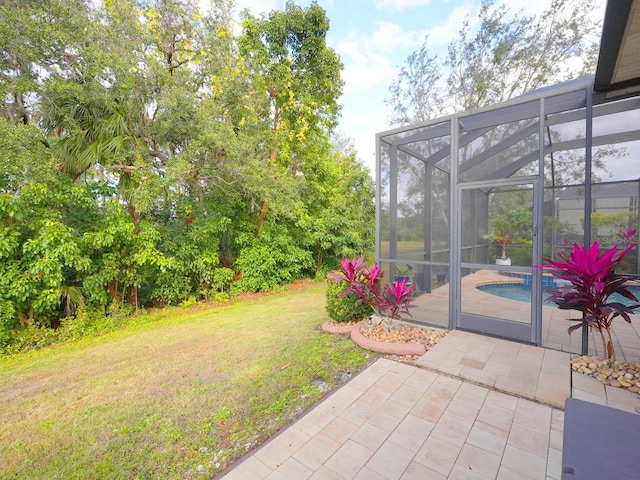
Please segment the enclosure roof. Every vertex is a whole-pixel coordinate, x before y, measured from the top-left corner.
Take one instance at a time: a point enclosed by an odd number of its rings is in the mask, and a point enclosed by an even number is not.
[[[640,94],[640,0],[608,0],[606,8],[594,85],[594,92],[604,97],[601,101]]]

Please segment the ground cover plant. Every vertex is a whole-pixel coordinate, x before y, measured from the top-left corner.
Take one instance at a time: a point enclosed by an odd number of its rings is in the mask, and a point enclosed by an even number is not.
[[[95,338],[88,338],[29,353],[0,358],[0,459],[0,479],[151,478],[209,478],[231,461],[267,438],[322,396],[323,392],[376,357],[354,345],[350,340],[322,333],[319,326],[328,319],[324,309],[325,283],[304,282],[286,291],[233,301],[230,305],[212,309],[199,304],[186,308],[168,308],[148,315],[148,321]]]

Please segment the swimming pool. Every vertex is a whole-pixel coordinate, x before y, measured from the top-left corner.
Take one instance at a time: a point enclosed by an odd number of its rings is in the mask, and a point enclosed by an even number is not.
[[[504,284],[494,284],[480,285],[475,287],[482,291],[494,295],[518,301],[527,302],[531,303],[531,286],[526,284],[517,283],[508,283]],[[619,295],[615,295],[611,298],[626,305],[631,305],[638,302],[634,302]],[[548,302],[549,295],[545,288],[543,292],[543,304],[551,306],[556,306],[555,302]],[[628,289],[640,300],[640,286],[632,286]]]

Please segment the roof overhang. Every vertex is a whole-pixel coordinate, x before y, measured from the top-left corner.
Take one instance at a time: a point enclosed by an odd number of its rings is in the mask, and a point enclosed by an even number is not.
[[[604,96],[608,100],[631,96],[640,95],[640,0],[608,0],[604,20],[599,55],[594,84],[594,93]]]

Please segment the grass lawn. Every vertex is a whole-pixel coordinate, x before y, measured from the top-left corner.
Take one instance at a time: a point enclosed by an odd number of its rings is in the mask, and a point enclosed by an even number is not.
[[[87,339],[27,354],[0,358],[0,479],[122,479],[209,478],[228,463],[259,444],[324,395],[317,384],[324,380],[330,387],[337,385],[345,372],[356,372],[375,357],[348,340],[322,333],[320,326],[328,318],[324,310],[324,283],[305,282],[285,292],[237,301],[228,306],[210,309],[200,306],[167,309],[149,315],[148,322],[92,339]]]

